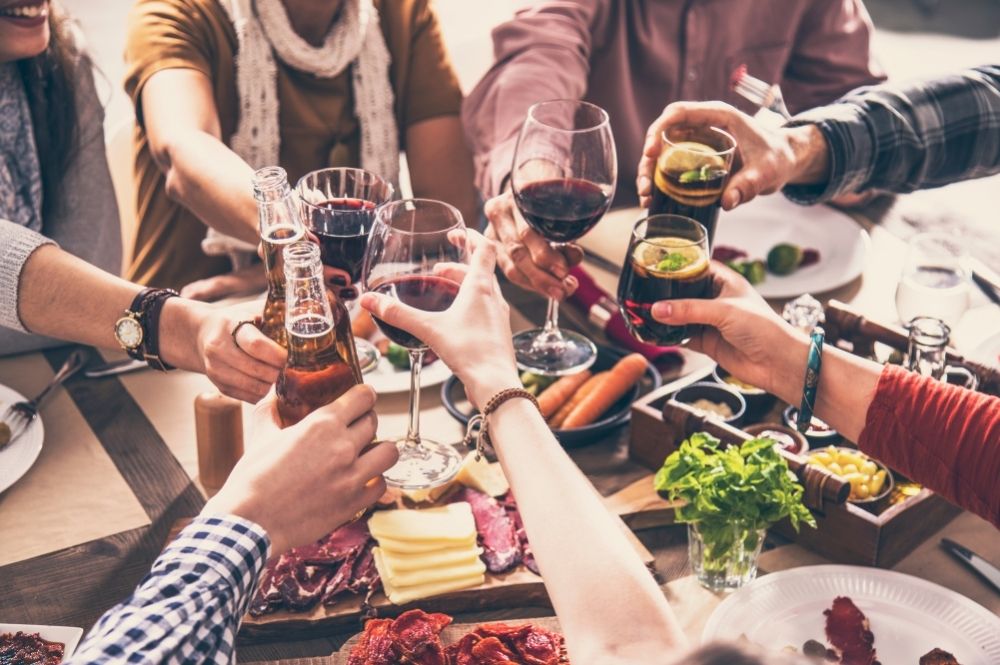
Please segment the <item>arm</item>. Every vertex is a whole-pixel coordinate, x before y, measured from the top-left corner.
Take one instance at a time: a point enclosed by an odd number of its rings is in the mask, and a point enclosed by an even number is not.
[[[220,125],[209,78],[197,69],[164,69],[153,74],[144,85],[139,100],[152,156],[165,176],[167,194],[188,209],[210,227],[255,245],[259,240],[256,206],[251,193],[252,168],[222,142]]]
[[[109,274],[49,243],[38,247],[26,257],[14,283],[16,299],[12,313],[19,326],[34,333],[105,348],[119,348],[112,332],[115,322],[129,306],[141,287]],[[239,320],[254,318],[260,307],[258,302],[226,308],[218,308],[179,298],[170,298],[161,311],[159,335],[161,353],[165,362],[179,368],[205,373],[224,393],[252,402],[265,394],[284,363],[286,352],[252,326],[241,326],[238,336],[240,347],[234,343],[230,333]]]
[[[406,128],[406,153],[414,196],[445,201],[458,208],[469,225],[474,225],[478,216],[476,194],[473,186],[471,158],[463,136],[460,120],[455,114],[425,119]]]
[[[255,408],[248,450],[220,491],[164,551],[132,596],[103,616],[68,663],[128,663],[138,653],[145,662],[234,662],[235,636],[269,554],[278,554],[321,537],[374,503],[386,489],[380,475],[397,460],[395,445],[384,443],[367,448],[375,434],[374,390],[359,385],[331,404],[321,408],[296,425],[281,431],[279,427],[273,394]]]
[[[492,438],[515,495],[535,555],[564,632],[573,663],[598,664],[668,662],[685,646],[684,638],[663,594],[589,483],[555,439],[544,420],[532,405],[521,399],[508,401],[489,418]],[[520,386],[511,348],[509,313],[494,276],[495,250],[489,242],[480,244],[454,304],[443,313],[418,312],[386,296],[370,293],[363,295],[362,305],[384,320],[421,336],[462,380],[473,403],[481,405],[502,389]]]
[[[1000,399],[978,394],[894,367],[880,365],[828,345],[824,347],[815,414],[868,453],[966,509],[1000,525],[1000,495],[995,486],[1000,467]],[[713,266],[717,291],[715,299],[663,301],[653,306],[653,317],[671,324],[701,323],[709,326],[691,340],[689,348],[706,353],[738,378],[758,386],[794,405],[800,402],[809,346],[806,337],[781,320],[745,280],[717,262]]]

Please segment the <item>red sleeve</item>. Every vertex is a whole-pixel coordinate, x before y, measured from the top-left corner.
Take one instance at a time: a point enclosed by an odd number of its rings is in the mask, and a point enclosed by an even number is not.
[[[947,384],[889,365],[883,370],[858,443],[860,449],[960,506],[986,519],[1000,529],[1000,399]]]

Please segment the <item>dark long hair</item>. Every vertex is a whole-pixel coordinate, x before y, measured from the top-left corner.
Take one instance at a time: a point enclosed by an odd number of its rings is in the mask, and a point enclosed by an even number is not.
[[[41,172],[43,197],[43,219],[51,213],[58,197],[53,194],[58,191],[77,150],[78,126],[76,108],[74,74],[76,56],[67,16],[50,3],[50,40],[47,49],[37,56],[19,61],[18,66],[27,92]]]

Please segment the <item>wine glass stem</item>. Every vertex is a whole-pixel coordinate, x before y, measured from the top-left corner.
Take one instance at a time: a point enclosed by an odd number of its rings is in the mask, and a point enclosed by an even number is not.
[[[407,433],[407,445],[415,447],[420,446],[420,374],[422,367],[423,349],[409,350],[410,364],[410,381],[409,414]]]
[[[558,335],[559,331],[558,326],[558,320],[559,302],[554,298],[548,298],[547,311],[545,322],[543,328],[544,332],[549,335]]]

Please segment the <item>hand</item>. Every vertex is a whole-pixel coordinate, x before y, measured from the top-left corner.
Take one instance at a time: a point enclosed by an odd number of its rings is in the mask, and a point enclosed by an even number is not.
[[[204,507],[201,515],[236,515],[264,527],[271,541],[273,555],[283,553],[292,547],[312,542],[345,523],[379,499],[386,489],[382,474],[396,462],[398,455],[395,444],[384,442],[368,448],[376,432],[377,418],[372,410],[377,396],[371,387],[360,385],[352,388],[336,401],[317,410],[295,425],[281,430],[273,391],[255,407],[245,453],[222,488]]]
[[[745,279],[721,263],[713,261],[711,266],[715,295],[713,299],[683,299],[654,303],[651,313],[656,320],[672,325],[701,324],[707,325],[694,334],[688,344],[690,349],[707,354],[738,379],[772,392],[786,383],[792,385],[803,380],[805,367],[807,342],[805,337],[779,317]]]
[[[458,296],[447,310],[440,312],[424,312],[408,306],[386,295],[369,292],[362,296],[360,303],[376,317],[415,335],[426,343],[462,381],[473,404],[480,408],[495,394],[505,388],[521,386],[516,368],[511,338],[509,306],[503,298],[493,271],[498,260],[495,244],[470,230],[467,237],[475,248],[468,267],[451,264],[439,266],[439,273],[462,284]]]
[[[232,332],[240,321],[255,321],[262,308],[260,300],[226,307],[201,306],[201,314],[197,323],[194,347],[197,351],[200,368],[217,387],[226,395],[249,402],[255,402],[263,397],[274,383],[287,358],[287,353],[282,347],[266,336],[254,325],[241,325],[234,341]],[[182,340],[191,347],[191,340]]]
[[[569,275],[569,269],[583,259],[582,251],[574,245],[568,245],[561,251],[552,247],[550,243],[528,226],[517,209],[512,193],[508,191],[486,202],[484,211],[489,220],[486,236],[500,244],[497,262],[508,279],[519,286],[559,300],[573,293],[578,285],[576,279]]]
[[[184,286],[179,293],[182,297],[205,302],[211,302],[227,298],[248,295],[263,292],[266,288],[266,274],[262,266],[257,263],[240,270],[195,281]]]
[[[729,210],[760,195],[773,193],[789,183],[816,182],[825,179],[826,157],[826,143],[819,131],[812,125],[793,128],[770,129],[738,110],[721,102],[679,102],[668,105],[647,132],[642,157],[638,166],[637,187],[641,206],[648,207],[651,202],[654,170],[662,147],[662,133],[666,128],[676,125],[708,125],[720,128],[733,135],[738,145],[739,167],[732,175],[722,195],[722,208]]]

